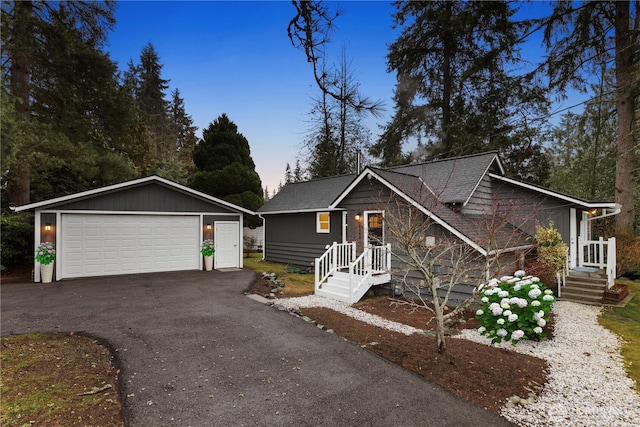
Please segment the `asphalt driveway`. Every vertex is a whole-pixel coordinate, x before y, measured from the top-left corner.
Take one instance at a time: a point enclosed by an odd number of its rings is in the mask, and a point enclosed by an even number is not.
[[[447,426],[512,425],[506,421],[339,337],[321,330],[298,318],[246,297],[242,292],[254,278],[254,272],[246,270],[227,272],[179,272],[67,280],[55,283],[2,284],[1,289],[1,335],[39,331],[82,332],[103,338],[113,346],[120,361],[124,416],[129,426],[321,426]]]

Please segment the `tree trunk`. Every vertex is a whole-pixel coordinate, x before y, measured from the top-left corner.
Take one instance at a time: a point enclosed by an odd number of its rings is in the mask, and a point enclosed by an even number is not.
[[[10,77],[10,86],[14,101],[16,117],[20,123],[26,125],[30,119],[30,72],[31,62],[29,57],[31,50],[32,29],[31,18],[33,5],[31,1],[19,1],[14,3],[14,24],[12,30],[9,54],[11,58]],[[15,160],[9,167],[9,172],[7,178],[7,198],[10,204],[17,206],[28,204],[30,200],[30,170],[29,153],[31,149],[29,141],[23,141]],[[29,138],[28,132],[25,132],[27,138]]]
[[[437,293],[438,288],[432,280],[431,286],[432,300],[434,307],[434,314],[436,322],[436,336],[438,352],[440,353],[444,353],[446,349],[445,334],[444,321],[445,323],[445,317],[443,312],[444,308],[440,303],[440,300]]]
[[[635,107],[632,86],[634,76],[633,63],[633,55],[634,49],[629,20],[630,6],[629,1],[617,1],[616,6],[615,37],[616,51],[616,83],[617,87],[616,106],[618,120],[616,148],[617,152],[615,182],[615,202],[622,206],[622,210],[616,217],[616,225],[619,230],[632,229],[634,222],[634,199],[633,195],[634,171],[634,136],[633,132]]]

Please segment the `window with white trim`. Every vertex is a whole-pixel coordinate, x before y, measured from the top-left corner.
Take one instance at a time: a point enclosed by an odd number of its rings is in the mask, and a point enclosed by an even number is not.
[[[316,220],[317,226],[317,233],[330,233],[330,213],[328,212],[318,212],[317,215],[317,222]]]

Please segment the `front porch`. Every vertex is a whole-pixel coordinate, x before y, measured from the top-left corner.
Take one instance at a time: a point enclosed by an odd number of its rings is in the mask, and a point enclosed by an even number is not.
[[[391,250],[389,244],[382,246],[368,246],[358,256],[355,242],[338,243],[334,242],[321,257],[315,259],[315,294],[352,304],[360,300],[369,290],[373,286],[388,283],[391,279]]]
[[[571,256],[567,256],[567,275],[563,277],[558,290],[558,297],[566,300],[590,304],[601,304],[605,296],[605,292],[615,284],[616,272],[616,239],[612,237],[606,240],[601,237],[597,240],[587,240],[578,242],[578,249],[577,260],[573,261]]]

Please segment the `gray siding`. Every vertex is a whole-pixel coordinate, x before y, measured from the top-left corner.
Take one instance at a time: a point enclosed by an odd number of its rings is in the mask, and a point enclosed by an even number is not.
[[[359,249],[362,245],[363,237],[363,227],[361,222],[355,222],[355,214],[370,210],[384,210],[391,197],[396,197],[385,187],[376,181],[364,180],[340,203],[340,207],[346,209],[348,213],[347,222],[347,241],[357,241]],[[450,294],[449,305],[455,305],[464,300],[472,293],[475,286],[484,279],[484,258],[478,257],[469,269],[470,276],[466,283],[456,284]],[[391,244],[394,255],[392,259],[392,282],[397,286],[405,275],[408,283],[418,284],[424,279],[417,270],[407,271],[407,267],[403,259],[403,254],[398,253],[398,246],[387,232],[385,238],[387,243]],[[435,223],[430,226],[425,235],[435,236],[437,244],[443,238],[450,238],[450,233],[442,227]],[[436,273],[441,276],[442,280],[446,279],[449,266],[441,265],[435,268]],[[405,290],[407,297],[416,296]],[[428,290],[424,289],[422,293],[426,298]],[[441,291],[440,297],[444,295],[445,290]]]
[[[462,208],[461,212],[465,214],[472,214],[479,215],[488,213],[493,209],[494,201],[494,196],[492,190],[491,181],[489,175],[484,175],[478,186],[466,206]]]
[[[513,212],[510,217],[513,224],[532,236],[535,234],[535,228],[536,224],[548,227],[552,220],[555,228],[561,233],[564,243],[569,244],[570,240],[570,208],[575,207],[580,211],[582,210],[576,206],[573,206],[562,200],[551,197],[519,187],[514,186],[507,183],[494,183],[495,198],[504,204],[507,202],[511,204]]]
[[[65,209],[72,210],[119,211],[156,212],[192,212],[196,213],[207,212],[236,213],[227,207],[204,199],[200,199],[191,194],[184,193],[157,183],[149,183],[135,187],[122,189],[109,194],[101,194],[81,200],[51,206],[52,209],[61,210]]]
[[[342,212],[331,212],[330,227],[330,233],[316,233],[316,212],[305,213],[269,215],[264,215],[265,221],[265,241],[264,252],[265,260],[306,267],[313,266],[314,260],[325,252],[325,247],[335,242],[342,242]]]

